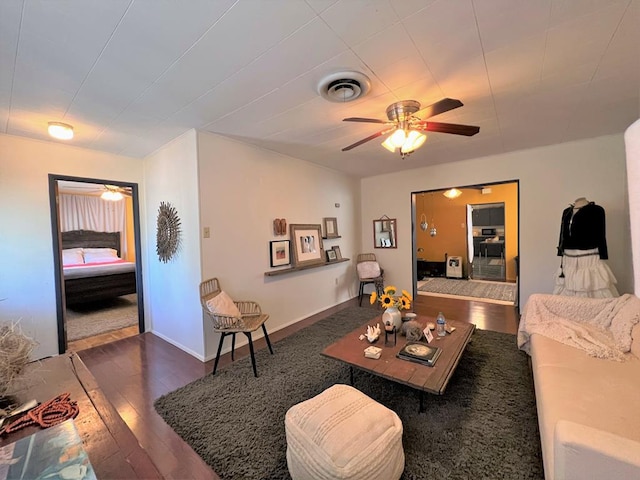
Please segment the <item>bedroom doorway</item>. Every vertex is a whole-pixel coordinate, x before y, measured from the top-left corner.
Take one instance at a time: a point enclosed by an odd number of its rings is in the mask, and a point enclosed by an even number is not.
[[[138,189],[138,184],[109,180],[74,177],[49,174],[49,191],[52,225],[58,329],[58,348],[60,353],[70,350],[81,350],[144,332],[144,314],[142,292],[141,248]]]

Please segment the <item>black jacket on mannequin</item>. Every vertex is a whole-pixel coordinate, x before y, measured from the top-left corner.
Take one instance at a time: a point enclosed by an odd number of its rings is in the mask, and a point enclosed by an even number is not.
[[[580,208],[574,213],[573,205],[563,210],[558,250],[558,256],[563,256],[565,249],[570,249],[587,250],[597,248],[600,259],[608,259],[608,252],[606,243],[605,212],[603,208],[593,202],[589,202],[588,204]]]

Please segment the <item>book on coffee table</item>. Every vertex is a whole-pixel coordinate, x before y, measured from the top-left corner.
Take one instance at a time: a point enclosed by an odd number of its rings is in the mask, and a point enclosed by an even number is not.
[[[441,348],[418,342],[409,342],[398,352],[397,357],[401,359],[412,361],[429,366],[433,366],[441,353]]]

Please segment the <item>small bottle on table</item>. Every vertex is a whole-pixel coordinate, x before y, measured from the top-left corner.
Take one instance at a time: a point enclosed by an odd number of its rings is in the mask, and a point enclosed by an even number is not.
[[[437,336],[442,337],[446,336],[446,321],[445,317],[442,312],[439,312],[436,318],[436,326]]]

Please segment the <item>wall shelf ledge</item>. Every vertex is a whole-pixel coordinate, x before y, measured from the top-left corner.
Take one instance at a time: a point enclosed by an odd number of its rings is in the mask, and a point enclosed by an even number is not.
[[[342,258],[342,259],[321,263],[311,265],[307,265],[299,267],[293,267],[270,271],[264,273],[264,275],[268,277],[273,276],[277,276],[299,271],[323,267],[340,263],[346,262],[350,260],[349,258]]]

